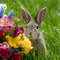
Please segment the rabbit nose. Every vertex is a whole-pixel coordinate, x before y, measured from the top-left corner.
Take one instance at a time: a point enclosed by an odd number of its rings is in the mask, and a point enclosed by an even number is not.
[[[32,32],[28,33],[31,35],[32,35]]]
[[[32,38],[32,32],[28,33],[30,34],[30,38]]]

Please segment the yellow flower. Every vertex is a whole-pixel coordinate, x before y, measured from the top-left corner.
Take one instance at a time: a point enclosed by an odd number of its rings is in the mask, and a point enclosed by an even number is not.
[[[18,39],[18,37],[12,38],[14,37],[6,36],[6,39],[8,43],[11,47],[18,48],[20,46],[17,45]]]
[[[12,38],[14,37],[6,36],[6,39],[8,43],[10,46],[15,48],[22,47],[24,48],[23,53],[28,54],[26,53],[30,53],[28,52],[33,48],[31,43],[27,37],[26,38],[24,34],[22,35],[17,35],[19,36]]]
[[[25,49],[24,50],[23,52],[26,54],[30,52],[29,51],[33,48],[31,43],[28,38],[25,37],[25,34],[23,37],[23,41],[22,38],[19,42],[20,46],[21,46]]]

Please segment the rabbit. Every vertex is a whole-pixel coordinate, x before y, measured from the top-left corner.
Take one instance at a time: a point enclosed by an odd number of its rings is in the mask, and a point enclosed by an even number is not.
[[[46,51],[46,46],[45,41],[43,37],[42,33],[39,27],[39,25],[44,19],[44,17],[46,13],[46,7],[42,8],[37,14],[35,17],[35,19],[33,20],[30,14],[27,10],[22,7],[21,9],[22,11],[23,20],[25,20],[26,24],[26,28],[24,34],[25,32],[26,37],[29,38],[30,42],[31,41],[34,51],[35,49],[36,54],[40,53],[41,54],[45,53],[43,54],[45,54],[47,50]]]

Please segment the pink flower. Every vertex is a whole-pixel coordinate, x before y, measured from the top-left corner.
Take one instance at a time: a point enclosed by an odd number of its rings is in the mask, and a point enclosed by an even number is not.
[[[11,54],[9,46],[6,42],[2,42],[4,43],[0,43],[0,57],[3,58],[10,58]]]
[[[0,25],[3,29],[4,31],[9,30],[14,26],[14,23],[11,17],[10,19],[8,16],[3,16],[5,17],[0,18]]]

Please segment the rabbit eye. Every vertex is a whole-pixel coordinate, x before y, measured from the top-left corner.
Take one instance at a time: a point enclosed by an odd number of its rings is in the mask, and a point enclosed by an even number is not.
[[[36,25],[37,30],[38,29],[38,25]]]
[[[37,28],[38,30],[38,25]]]

